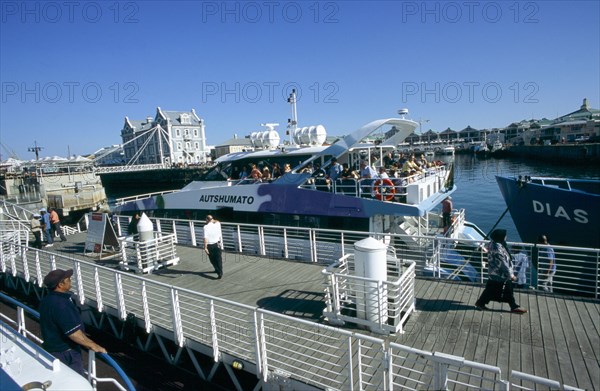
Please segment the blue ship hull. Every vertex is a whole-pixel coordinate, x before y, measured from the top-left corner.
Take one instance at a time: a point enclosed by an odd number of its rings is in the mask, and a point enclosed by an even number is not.
[[[500,190],[523,242],[536,243],[539,235],[546,235],[551,243],[562,245],[581,247],[600,248],[600,180],[572,180],[553,178],[529,178],[525,180],[496,176]]]

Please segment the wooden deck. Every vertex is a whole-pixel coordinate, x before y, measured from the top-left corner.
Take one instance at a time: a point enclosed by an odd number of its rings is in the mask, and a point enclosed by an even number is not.
[[[406,333],[387,336],[390,341],[428,351],[436,351],[463,357],[466,359],[500,367],[504,378],[508,378],[511,369],[559,381],[565,384],[585,389],[600,389],[600,302],[585,298],[547,294],[531,290],[515,290],[517,302],[529,311],[526,315],[511,314],[507,304],[490,303],[491,311],[477,311],[473,305],[483,288],[479,285],[419,279],[416,283],[417,313],[411,316],[405,326]],[[322,311],[324,307],[322,266],[285,260],[263,258],[233,253],[224,253],[224,278],[218,281],[202,248],[178,246],[177,251],[181,260],[178,265],[168,267],[146,277],[153,280],[308,320],[323,322]],[[67,243],[57,242],[52,250],[56,252],[68,252],[73,258],[94,260],[83,256],[84,234],[70,236]],[[95,261],[110,267],[116,261]]]

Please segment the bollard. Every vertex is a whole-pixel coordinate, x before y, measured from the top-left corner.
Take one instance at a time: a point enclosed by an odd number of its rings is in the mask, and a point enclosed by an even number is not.
[[[386,258],[387,246],[382,242],[370,237],[354,243],[355,251],[355,272],[356,276],[377,281],[367,281],[361,280],[356,282],[356,306],[358,318],[367,320],[373,323],[370,327],[371,331],[376,332],[382,332],[381,325],[387,323],[387,289],[385,285],[387,278],[387,262]]]

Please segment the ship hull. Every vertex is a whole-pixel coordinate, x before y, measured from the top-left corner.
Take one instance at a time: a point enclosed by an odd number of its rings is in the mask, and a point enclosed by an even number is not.
[[[535,243],[539,235],[546,235],[552,244],[581,247],[600,248],[600,193],[598,189],[600,185],[600,181],[586,181],[588,191],[571,190],[553,185],[520,181],[514,178],[496,177],[499,187],[522,241],[526,242]]]

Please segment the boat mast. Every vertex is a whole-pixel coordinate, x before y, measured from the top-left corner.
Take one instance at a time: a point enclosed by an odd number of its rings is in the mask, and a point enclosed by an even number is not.
[[[296,90],[292,88],[292,92],[288,98],[288,102],[291,106],[291,119],[288,119],[288,124],[286,133],[289,137],[289,144],[292,145],[294,140],[293,136],[297,128],[298,121],[297,117],[297,113],[296,102],[297,102],[296,95]]]

